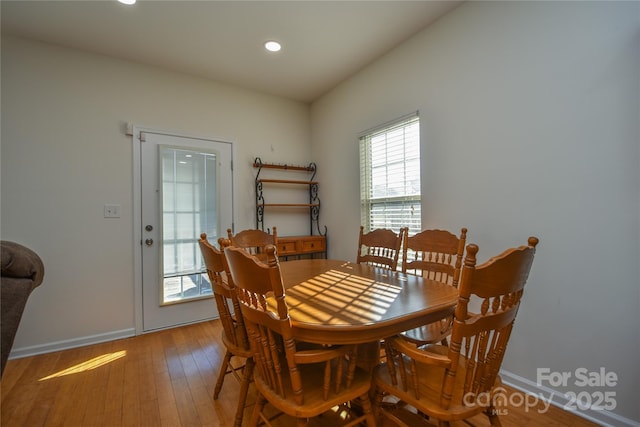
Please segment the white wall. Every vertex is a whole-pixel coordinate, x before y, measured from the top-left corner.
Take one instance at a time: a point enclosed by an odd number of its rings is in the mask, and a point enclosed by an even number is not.
[[[535,383],[537,368],[573,372],[581,366],[596,372],[601,366],[618,374],[615,413],[640,421],[637,399],[640,385],[640,272],[640,150],[640,2],[468,2],[312,104],[312,157],[318,162],[323,192],[324,219],[329,229],[329,257],[355,259],[359,217],[358,133],[415,110],[420,110],[422,139],[423,228],[468,229],[468,241],[479,244],[481,261],[511,246],[525,244],[529,235],[537,235],[541,241],[503,368]],[[559,390],[584,390],[574,386]]]
[[[236,230],[255,227],[254,169],[250,165],[257,155],[265,161],[278,161],[306,165],[310,160],[308,105],[123,61],[15,38],[2,37],[2,64],[1,229],[2,239],[17,241],[35,250],[43,259],[46,271],[43,285],[34,291],[27,305],[14,345],[14,350],[48,345],[57,342],[128,330],[134,327],[134,305],[132,140],[123,133],[125,122],[199,136],[206,136],[234,142],[236,151]],[[122,204],[122,217],[118,220],[102,218],[104,203]],[[307,232],[308,220],[304,217],[298,230],[289,223],[280,227],[280,234],[298,234]],[[275,222],[269,216],[265,225],[271,227]]]

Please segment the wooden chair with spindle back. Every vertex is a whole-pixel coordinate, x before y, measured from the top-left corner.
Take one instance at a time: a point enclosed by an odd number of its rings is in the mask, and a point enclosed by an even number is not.
[[[375,229],[367,233],[364,232],[364,227],[360,225],[356,263],[363,263],[392,270],[396,270],[404,234],[407,232],[407,228],[401,228],[398,234],[392,230],[384,228]]]
[[[380,411],[400,425],[408,425],[397,418],[383,403],[384,395],[391,395],[412,406],[418,411],[437,421],[441,427],[448,426],[449,422],[467,419],[481,413],[486,414],[492,426],[499,426],[498,409],[495,404],[505,400],[495,397],[504,392],[498,375],[535,254],[538,238],[530,237],[526,246],[512,248],[476,267],[477,244],[468,245],[459,287],[459,293],[449,346],[434,344],[419,348],[400,334],[387,340],[391,351],[387,356],[387,362],[374,368],[374,385],[376,392],[376,411]],[[479,313],[470,312],[468,305],[471,299],[479,303]]]
[[[467,228],[462,228],[459,236],[445,230],[431,229],[422,231],[412,236],[405,232],[402,250],[402,272],[419,275],[428,279],[444,283],[457,288],[459,281],[466,240]],[[446,345],[447,341],[446,337],[450,334],[453,317],[449,315],[447,318],[404,332],[405,337],[420,345],[441,342]]]
[[[223,249],[230,244],[229,240],[222,238],[218,240],[220,247],[220,251],[208,242],[206,233],[202,233],[198,241],[212,287],[223,330],[222,335],[222,341],[226,349],[225,355],[220,368],[214,391],[214,400],[218,398],[227,374],[232,374],[241,384],[240,391],[234,424],[235,427],[241,427],[243,414],[249,387],[253,374],[254,364],[243,319],[234,284],[228,269]],[[243,359],[244,363],[238,367],[233,367],[232,360],[235,357]],[[241,370],[241,378],[237,373]]]
[[[249,229],[243,230],[233,235],[233,234],[231,229],[227,229],[228,238],[230,242],[231,246],[242,248],[248,253],[262,259],[266,258],[264,250],[267,245],[272,245],[277,248],[277,229],[274,225],[272,234],[258,229]]]
[[[231,274],[238,291],[238,297],[245,322],[256,366],[254,373],[254,382],[258,395],[249,426],[257,426],[260,420],[270,425],[263,411],[267,402],[283,413],[296,418],[296,426],[306,426],[309,418],[315,417],[358,398],[362,415],[357,414],[347,424],[353,426],[365,421],[368,426],[375,426],[369,395],[371,380],[370,374],[356,366],[355,346],[339,346],[307,348],[299,345],[293,334],[281,275],[275,247],[270,245],[266,247],[267,262],[262,262],[238,248],[232,247],[224,248]]]

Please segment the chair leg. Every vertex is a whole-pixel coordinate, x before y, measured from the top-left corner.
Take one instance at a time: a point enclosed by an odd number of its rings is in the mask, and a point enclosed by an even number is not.
[[[501,423],[496,410],[494,407],[489,407],[485,412],[490,422],[491,426],[497,427],[501,427]]]
[[[373,411],[370,399],[368,393],[361,396],[360,401],[362,411],[365,418],[367,427],[376,427],[377,423],[376,422],[376,418]]]
[[[257,427],[260,420],[260,416],[263,409],[267,401],[265,397],[260,393],[258,391],[255,405],[252,414],[251,420],[248,427]]]
[[[380,389],[374,386],[370,392],[371,398],[370,398],[373,402],[373,413],[376,419],[380,419],[381,415],[381,409],[384,403],[383,401],[384,397],[384,392]]]
[[[254,362],[253,358],[248,358],[245,363],[243,370],[243,376],[240,391],[234,424],[234,427],[241,427],[246,401],[251,380],[253,376]]]
[[[224,357],[223,361],[221,365],[213,395],[215,401],[218,397],[222,387],[227,371],[230,366],[230,361],[232,357],[232,353],[227,350]]]

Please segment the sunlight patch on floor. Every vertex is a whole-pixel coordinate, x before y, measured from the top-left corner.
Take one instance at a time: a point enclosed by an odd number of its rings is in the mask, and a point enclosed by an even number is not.
[[[38,381],[43,381],[83,372],[91,370],[105,365],[126,356],[127,352],[123,350],[121,351],[105,354],[81,363],[45,377],[42,378]]]

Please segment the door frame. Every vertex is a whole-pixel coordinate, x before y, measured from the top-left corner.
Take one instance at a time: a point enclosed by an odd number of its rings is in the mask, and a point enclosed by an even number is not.
[[[133,216],[132,220],[133,228],[134,284],[134,307],[135,335],[151,332],[143,330],[143,299],[142,254],[143,249],[142,240],[142,193],[141,189],[142,181],[140,135],[145,132],[185,138],[212,140],[227,143],[231,145],[232,199],[232,224],[236,223],[236,204],[235,183],[237,178],[234,163],[236,156],[236,147],[234,143],[224,139],[206,136],[189,134],[128,123],[126,127],[126,134],[132,137],[133,161]]]

